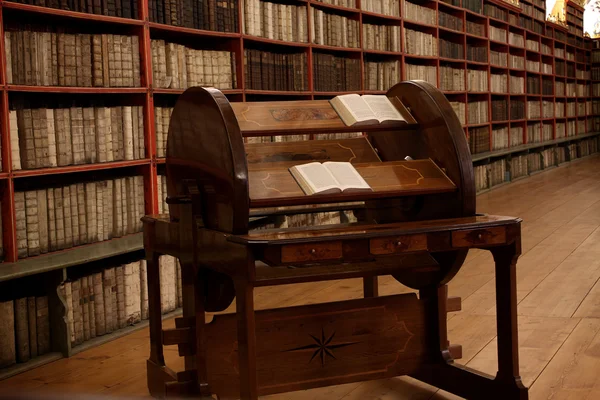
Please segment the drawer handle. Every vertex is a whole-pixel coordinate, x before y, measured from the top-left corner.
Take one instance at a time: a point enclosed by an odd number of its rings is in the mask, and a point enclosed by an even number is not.
[[[477,236],[478,239],[481,240],[483,236],[480,232]]]
[[[316,252],[316,248],[315,250],[314,248],[310,250],[310,252],[311,254],[315,254]]]
[[[396,244],[397,248],[398,247],[402,246],[402,242],[401,241],[397,241]]]

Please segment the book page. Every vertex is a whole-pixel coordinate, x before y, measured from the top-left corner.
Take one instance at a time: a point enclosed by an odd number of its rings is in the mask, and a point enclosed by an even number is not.
[[[391,120],[404,121],[405,120],[395,107],[385,95],[364,95],[362,97],[367,104],[375,115],[379,122]]]
[[[325,162],[323,164],[327,169],[339,183],[339,186],[343,191],[347,189],[370,189],[369,185],[349,162]]]
[[[309,186],[313,193],[318,193],[333,189],[339,189],[339,184],[332,174],[321,164],[316,162],[296,166],[290,170],[296,169],[303,179],[305,183]]]
[[[376,116],[370,107],[363,99],[364,98],[357,94],[350,94],[346,95],[337,96],[340,100],[348,109],[353,115],[357,121],[363,121],[371,119],[378,118]]]

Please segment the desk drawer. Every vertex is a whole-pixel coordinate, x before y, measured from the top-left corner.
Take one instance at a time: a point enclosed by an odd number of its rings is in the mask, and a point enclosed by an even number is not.
[[[488,245],[501,244],[506,242],[506,231],[505,227],[490,227],[492,228],[478,229],[460,230],[452,232],[452,247],[469,247],[479,245]]]
[[[342,259],[342,241],[336,241],[334,242],[307,244],[299,244],[285,245],[281,247],[281,260],[283,263],[304,262],[325,260]]]
[[[426,234],[416,234],[414,235],[402,235],[398,236],[372,239],[370,241],[370,253],[376,255],[394,254],[398,253],[420,251],[427,251],[427,238]]]

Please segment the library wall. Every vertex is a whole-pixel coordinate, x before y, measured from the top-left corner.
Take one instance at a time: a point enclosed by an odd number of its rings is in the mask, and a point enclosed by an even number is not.
[[[0,297],[0,305],[10,317],[0,321],[0,348],[0,377],[11,374],[15,365],[30,365],[73,354],[77,349],[144,323],[145,288],[140,216],[168,212],[164,161],[170,116],[178,95],[191,86],[217,86],[232,101],[296,100],[327,99],[342,93],[381,94],[401,80],[422,79],[436,86],[446,95],[464,129],[473,158],[478,193],[597,151],[600,126],[600,50],[597,43],[583,36],[583,9],[567,3],[567,27],[545,21],[545,3],[541,0],[521,0],[519,4],[497,0],[270,0],[123,0],[81,1],[35,0],[14,1],[0,0],[0,134],[0,227],[0,289],[20,281],[15,287],[26,288],[37,278],[52,283]],[[352,218],[349,214],[322,213],[300,221],[295,217],[283,217],[279,226],[334,223]],[[178,272],[175,262],[166,261],[167,298],[165,312],[177,310]],[[304,137],[248,138],[248,142],[299,140]],[[48,321],[32,319],[38,308],[44,313],[44,296],[48,304]],[[314,139],[335,137],[324,133]]]

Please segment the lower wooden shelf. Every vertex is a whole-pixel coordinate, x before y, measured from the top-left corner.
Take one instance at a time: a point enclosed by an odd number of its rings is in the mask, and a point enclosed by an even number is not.
[[[18,363],[0,370],[0,381],[16,375],[41,366],[57,360],[63,358],[62,353],[58,352],[52,352],[32,359],[24,363]]]
[[[109,240],[75,247],[61,251],[46,254],[29,258],[25,258],[16,262],[0,264],[0,282],[73,266],[90,262],[143,249],[143,233],[137,233]]]

